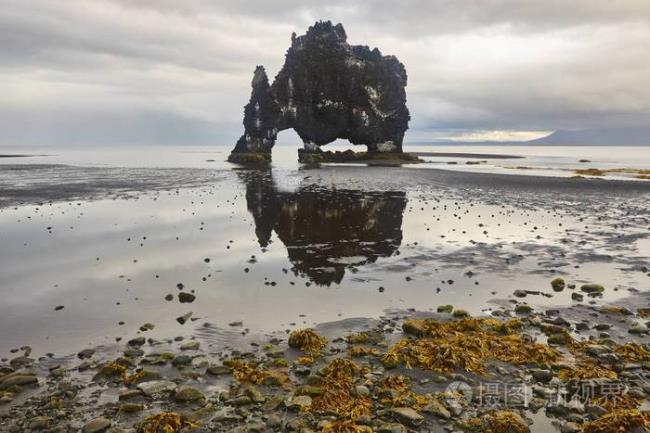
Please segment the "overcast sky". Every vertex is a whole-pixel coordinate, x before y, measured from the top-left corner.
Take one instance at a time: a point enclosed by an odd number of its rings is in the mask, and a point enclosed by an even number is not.
[[[233,144],[242,131],[242,111],[250,92],[250,82],[255,65],[263,64],[272,78],[279,71],[293,31],[301,35],[314,20],[325,19],[343,23],[350,43],[379,47],[384,54],[394,54],[405,64],[409,78],[407,96],[412,118],[406,142],[445,138],[474,139],[532,139],[549,130],[613,126],[650,125],[650,0],[360,0],[226,0],[0,0],[0,83],[0,144]]]

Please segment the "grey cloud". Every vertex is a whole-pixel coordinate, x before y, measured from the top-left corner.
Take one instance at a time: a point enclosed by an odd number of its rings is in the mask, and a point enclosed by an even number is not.
[[[59,145],[154,145],[220,145],[229,144],[230,137],[238,133],[239,128],[229,123],[217,122],[209,122],[176,114],[151,110],[126,111],[119,113],[115,111],[62,111],[33,109],[26,112],[13,110],[8,112],[0,109],[0,143],[13,146],[24,145],[38,146]]]
[[[8,129],[0,135],[0,144],[49,140],[53,137],[72,139],[70,135],[55,132],[59,124],[79,140],[110,142],[109,131],[119,131],[114,140],[148,142],[154,139],[170,143],[232,143],[240,132],[241,110],[248,97],[251,74],[255,64],[264,64],[271,76],[280,69],[292,30],[301,33],[316,19],[330,19],[344,24],[351,42],[380,47],[384,53],[396,54],[406,65],[409,76],[408,98],[413,120],[411,125],[414,138],[440,131],[468,131],[484,129],[543,130],[643,124],[650,122],[650,8],[648,0],[549,0],[545,1],[499,0],[407,0],[398,3],[386,0],[289,0],[278,2],[255,0],[70,0],[62,3],[45,0],[5,0],[0,15],[3,36],[0,40],[0,77],[9,89],[0,100],[0,127]],[[93,127],[102,140],[93,140]]]

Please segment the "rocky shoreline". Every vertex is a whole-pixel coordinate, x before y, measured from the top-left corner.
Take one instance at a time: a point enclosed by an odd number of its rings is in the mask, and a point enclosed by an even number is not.
[[[551,282],[551,290],[573,290],[588,301],[578,307],[539,310],[519,300],[507,302],[484,317],[472,318],[464,311],[447,304],[430,313],[411,311],[391,313],[377,320],[357,321],[354,327],[330,326],[302,329],[251,340],[246,347],[213,350],[198,339],[171,338],[160,342],[146,336],[151,324],[142,325],[134,338],[115,348],[88,348],[65,360],[46,356],[38,360],[29,357],[31,349],[24,346],[22,355],[0,363],[0,432],[164,433],[230,431],[240,433],[291,431],[305,433],[405,433],[410,431],[508,433],[555,431],[569,433],[646,432],[650,426],[650,347],[648,335],[649,299],[642,293],[630,302],[604,306],[588,300],[599,296],[604,288],[594,284],[575,287],[557,278]],[[540,415],[549,422],[550,431],[530,423]],[[526,296],[524,291],[514,294],[520,299]]]

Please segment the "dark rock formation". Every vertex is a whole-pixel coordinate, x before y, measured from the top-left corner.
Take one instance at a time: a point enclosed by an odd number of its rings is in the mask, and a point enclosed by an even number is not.
[[[369,153],[391,152],[401,153],[404,134],[408,127],[409,113],[405,103],[407,76],[404,66],[393,56],[383,56],[377,48],[372,50],[366,46],[352,46],[347,43],[347,36],[341,24],[333,25],[329,21],[315,23],[303,36],[292,35],[292,43],[287,53],[284,65],[270,87],[264,68],[259,65],[255,70],[250,101],[246,106],[244,119],[245,133],[239,140],[231,156],[231,160],[254,159],[270,159],[270,153],[279,131],[294,128],[303,141],[306,152],[320,152],[320,147],[341,138],[356,144],[366,145]]]
[[[368,192],[336,189],[326,190],[309,187],[298,188],[295,192],[278,191],[270,171],[248,171],[239,173],[246,185],[247,208],[254,218],[256,235],[260,246],[265,247],[269,244],[274,231],[287,249],[288,256],[293,265],[292,271],[297,275],[305,276],[320,286],[341,283],[347,269],[374,262],[381,257],[389,257],[397,252],[402,240],[402,220],[407,201],[405,192]]]

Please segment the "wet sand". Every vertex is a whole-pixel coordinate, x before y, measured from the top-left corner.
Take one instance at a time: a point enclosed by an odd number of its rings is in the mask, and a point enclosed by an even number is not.
[[[455,152],[409,152],[415,156],[430,157],[440,157],[463,158],[486,159],[522,159],[525,157],[516,155],[495,154],[477,153]]]
[[[451,304],[475,315],[488,315],[526,302],[542,319],[555,309],[577,331],[577,324],[597,317],[612,338],[647,343],[647,333],[629,334],[631,326],[646,326],[635,311],[648,304],[650,237],[650,183],[453,172],[433,169],[356,167],[341,166],[291,170],[120,168],[30,164],[0,166],[0,274],[5,302],[0,308],[0,356],[6,363],[25,352],[32,358],[49,356],[32,369],[42,381],[54,364],[62,365],[63,377],[77,377],[81,361],[74,355],[86,347],[95,349],[83,381],[89,381],[100,366],[120,355],[125,342],[141,334],[154,342],[145,352],[161,351],[158,342],[179,357],[179,344],[166,342],[175,338],[200,340],[201,349],[190,357],[218,364],[231,349],[256,352],[273,338],[285,339],[285,332],[313,325],[328,338],[377,325],[387,313],[400,317],[434,313],[439,305]],[[92,416],[113,416],[117,399],[115,386],[101,386],[97,397],[81,405],[87,413],[74,412],[68,421],[78,428]],[[124,428],[162,407],[168,408],[168,398],[144,402],[147,411],[118,419]],[[581,284],[602,283],[606,291],[599,297],[575,298]],[[627,307],[634,315],[602,316],[597,308],[613,304]],[[579,288],[554,292],[549,281],[559,275]],[[201,381],[201,391],[211,395],[229,383]],[[9,406],[20,412],[30,408],[20,397]],[[180,370],[181,376],[196,369],[204,377],[203,362]],[[177,380],[179,372],[167,364],[162,375]],[[590,326],[582,335],[599,336],[603,332]],[[60,378],[50,378],[48,392],[60,385]],[[155,328],[139,331],[146,322]],[[551,425],[544,416],[537,424]],[[400,320],[391,327],[399,333]]]

